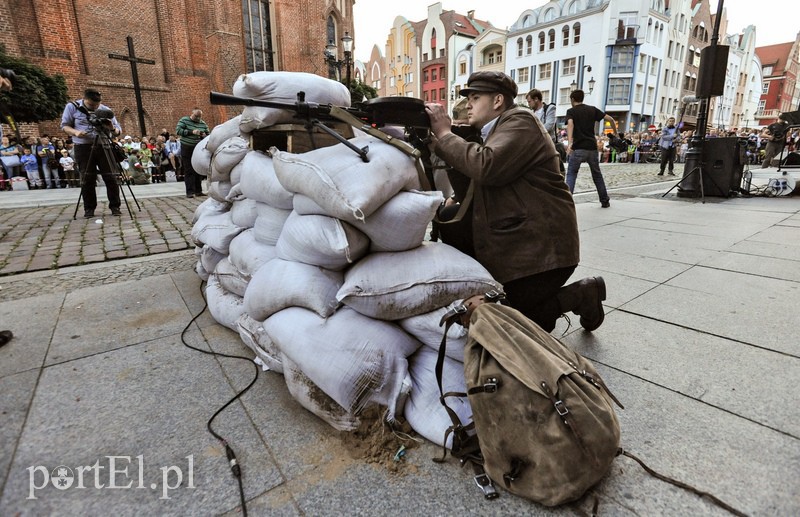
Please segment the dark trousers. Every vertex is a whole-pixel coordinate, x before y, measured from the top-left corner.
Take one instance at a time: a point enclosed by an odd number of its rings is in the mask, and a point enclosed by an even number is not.
[[[192,166],[191,161],[195,146],[190,147],[183,145],[181,147],[181,160],[184,176],[184,180],[186,188],[186,195],[193,195],[202,193],[202,181],[203,177],[196,173]]]
[[[503,284],[507,299],[512,307],[518,310],[549,333],[554,329],[556,321],[563,312],[557,297],[558,292],[571,276],[577,266],[571,266],[543,272],[518,279]]]
[[[92,153],[92,144],[75,144],[74,149],[75,159],[82,176],[81,191],[84,202],[84,211],[94,211],[97,207],[96,186],[96,179],[98,171],[101,175],[106,186],[109,208],[114,209],[119,209],[121,204],[119,188],[112,168],[100,143],[99,142]]]
[[[670,173],[674,173],[674,168],[675,148],[673,147],[665,148],[661,148],[660,172],[663,173],[668,163],[668,169]]]

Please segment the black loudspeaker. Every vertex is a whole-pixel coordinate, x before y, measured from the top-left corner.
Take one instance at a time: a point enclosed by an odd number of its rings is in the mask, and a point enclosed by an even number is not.
[[[781,165],[784,166],[800,166],[800,153],[796,152],[790,152],[784,159]]]
[[[730,137],[728,138],[710,138],[704,141],[703,152],[703,187],[704,195],[709,196],[727,197],[734,193],[738,193],[741,183],[744,165],[747,161],[746,150],[738,138]]]
[[[724,94],[727,65],[729,50],[729,46],[723,45],[705,47],[701,52],[698,79],[696,87],[696,97],[701,98],[707,98],[713,96],[720,96]]]

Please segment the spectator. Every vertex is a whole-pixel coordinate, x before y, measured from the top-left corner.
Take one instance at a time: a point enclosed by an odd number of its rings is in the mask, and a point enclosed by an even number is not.
[[[73,158],[71,158],[67,149],[62,149],[61,153],[61,157],[59,161],[60,165],[64,172],[66,184],[66,187],[70,188],[74,188],[78,186],[79,182],[77,174],[75,170],[75,163]]]
[[[165,145],[165,151],[173,171],[175,171],[177,180],[182,180],[183,176],[180,170],[181,168],[180,158],[181,154],[181,145],[175,135],[170,135],[169,139]]]
[[[20,150],[18,146],[10,142],[7,136],[2,136],[0,147],[0,161],[2,164],[2,171],[0,171],[0,189],[5,190],[12,190],[11,180],[18,168],[22,166],[20,159]]]
[[[196,196],[205,196],[206,194],[202,192],[202,176],[198,175],[193,169],[191,161],[194,150],[196,146],[203,138],[209,134],[209,127],[202,119],[202,111],[198,108],[194,108],[190,116],[185,116],[180,119],[176,128],[176,133],[181,137],[181,160],[186,188],[186,194],[187,198],[192,198]]]
[[[596,140],[594,130],[596,121],[606,120],[611,124],[613,133],[617,133],[616,121],[609,115],[593,106],[583,104],[584,92],[578,88],[570,93],[572,108],[567,110],[567,128],[569,140],[567,151],[569,159],[567,175],[566,179],[570,192],[574,192],[579,166],[584,162],[588,163],[598,194],[602,208],[610,208],[610,201],[599,165],[596,149]]]
[[[664,175],[664,171],[668,166],[669,175],[674,175],[674,161],[676,149],[675,146],[680,140],[680,135],[675,125],[675,121],[674,117],[669,117],[658,141],[661,152],[660,169],[659,175]]]
[[[25,147],[23,150],[23,156],[19,159],[23,165],[28,178],[29,187],[33,190],[41,188],[41,180],[39,176],[39,172],[38,161],[29,148]]]

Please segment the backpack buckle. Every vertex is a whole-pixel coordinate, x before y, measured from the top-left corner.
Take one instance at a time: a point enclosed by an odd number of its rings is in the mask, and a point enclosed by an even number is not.
[[[497,390],[499,384],[497,378],[489,378],[483,386],[484,393],[495,393]]]
[[[500,300],[505,299],[506,295],[501,291],[493,289],[484,294],[484,298],[485,302],[490,303],[494,303]]]
[[[440,320],[439,326],[443,326],[447,322],[452,319],[455,319],[458,323],[458,319],[456,317],[467,313],[468,309],[463,303],[454,307],[445,313]]]
[[[493,499],[499,497],[499,493],[498,493],[493,485],[492,481],[486,473],[482,473],[475,476],[474,477],[476,484],[482,491],[486,499]]]
[[[563,417],[569,413],[569,411],[565,404],[562,400],[559,400],[554,403],[554,406],[558,414]]]

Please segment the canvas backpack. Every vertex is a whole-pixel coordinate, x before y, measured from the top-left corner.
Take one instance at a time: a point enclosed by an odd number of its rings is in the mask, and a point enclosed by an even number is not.
[[[502,293],[491,292],[480,298],[474,298],[444,316],[447,328],[459,318],[469,318],[469,331],[464,360],[467,393],[443,393],[441,376],[446,340],[442,341],[436,371],[442,403],[453,421],[444,438],[454,435],[450,454],[475,468],[475,480],[487,498],[497,497],[495,484],[512,493],[548,506],[553,506],[577,500],[603,477],[619,452],[620,427],[611,402],[619,403],[609,391],[590,362],[567,347],[515,309],[496,303],[481,303],[501,299]],[[447,398],[467,395],[473,414],[473,422],[463,423],[447,405]]]

